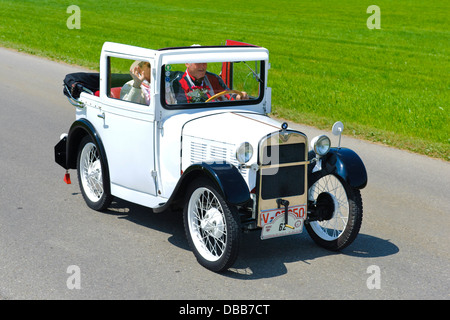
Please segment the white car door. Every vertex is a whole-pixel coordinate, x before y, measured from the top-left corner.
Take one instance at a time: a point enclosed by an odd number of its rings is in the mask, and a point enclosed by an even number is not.
[[[154,178],[155,165],[154,152],[154,125],[155,121],[154,112],[154,101],[151,101],[151,78],[146,83],[147,87],[142,86],[138,89],[147,94],[150,101],[143,99],[139,101],[131,101],[123,95],[124,91],[129,91],[133,84],[129,69],[138,60],[121,55],[121,57],[102,57],[108,62],[102,65],[106,68],[102,73],[100,96],[102,102],[101,108],[94,114],[88,117],[97,122],[96,128],[100,135],[106,151],[109,170],[112,194],[126,200],[151,207],[157,202],[156,197],[157,193],[156,182]],[[151,68],[152,60],[140,58],[143,62]]]
[[[154,118],[152,114],[136,112],[133,108],[124,109],[118,108],[112,103],[103,107],[101,113],[103,124],[99,130],[107,155],[111,184],[111,190],[114,195],[114,190],[123,189],[127,189],[131,192],[138,192],[156,196],[155,182],[152,173],[154,170]]]

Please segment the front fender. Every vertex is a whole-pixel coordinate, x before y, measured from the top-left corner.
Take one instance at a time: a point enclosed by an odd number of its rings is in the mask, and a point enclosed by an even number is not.
[[[331,148],[328,154],[322,158],[322,168],[329,173],[334,173],[339,176],[351,186],[358,189],[363,189],[367,184],[368,178],[365,166],[361,158],[353,150],[346,148]]]
[[[209,163],[203,162],[200,164],[195,164],[189,167],[185,172],[186,175],[192,172],[201,172],[209,177],[221,191],[224,198],[228,203],[235,205],[245,204],[250,198],[250,193],[247,185],[239,170],[234,165],[227,163]]]
[[[247,185],[239,170],[234,165],[227,163],[215,163],[204,162],[194,164],[186,169],[178,182],[169,200],[163,205],[152,210],[156,213],[162,212],[164,211],[173,204],[183,200],[189,185],[193,180],[199,177],[204,176],[208,177],[216,186],[221,193],[227,203],[234,205],[241,205],[250,200],[250,193]]]

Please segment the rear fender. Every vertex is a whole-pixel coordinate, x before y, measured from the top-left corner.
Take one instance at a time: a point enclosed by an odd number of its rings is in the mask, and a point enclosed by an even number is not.
[[[99,150],[102,161],[105,166],[105,169],[108,169],[106,154],[102,141],[94,127],[87,119],[81,119],[74,122],[71,127],[68,134],[67,138],[66,147],[66,160],[68,169],[77,169],[77,159],[79,146],[81,141],[84,136],[89,135],[96,144]]]

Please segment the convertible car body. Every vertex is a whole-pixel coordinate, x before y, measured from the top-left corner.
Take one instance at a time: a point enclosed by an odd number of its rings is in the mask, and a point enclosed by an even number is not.
[[[55,147],[55,161],[67,171],[77,170],[78,182],[87,205],[94,210],[105,210],[115,197],[151,208],[155,212],[182,209],[187,239],[199,263],[212,271],[224,271],[232,265],[238,255],[241,230],[258,230],[262,239],[298,234],[305,228],[318,244],[332,250],[339,250],[349,245],[358,234],[362,218],[362,203],[360,191],[367,184],[367,174],[363,162],[355,152],[347,148],[331,147],[329,138],[324,135],[310,140],[306,135],[270,117],[271,107],[271,88],[267,86],[270,53],[264,48],[228,40],[227,45],[210,47],[194,46],[154,50],[107,42],[101,52],[99,73],[80,73],[68,75],[64,82],[64,92],[75,107],[75,119]],[[332,130],[340,135],[344,125],[338,122]],[[195,77],[198,72],[204,77]]]

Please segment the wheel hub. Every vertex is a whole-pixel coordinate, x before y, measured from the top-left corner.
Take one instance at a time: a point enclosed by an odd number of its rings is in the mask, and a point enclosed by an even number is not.
[[[207,232],[212,236],[216,238],[221,238],[224,233],[224,225],[222,215],[220,211],[216,208],[212,208],[207,211],[207,212],[204,217],[200,222],[200,227]]]
[[[320,194],[317,198],[316,205],[317,214],[318,218],[319,221],[332,219],[334,214],[335,208],[337,208],[337,204],[334,202],[336,201],[334,197],[329,193],[325,192]]]
[[[97,160],[89,166],[88,171],[87,173],[89,178],[94,178],[98,180],[101,176],[101,165],[99,160]]]

